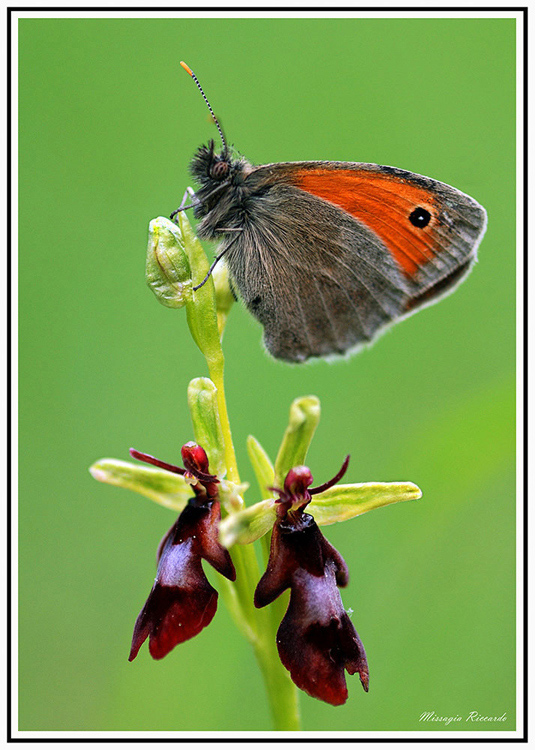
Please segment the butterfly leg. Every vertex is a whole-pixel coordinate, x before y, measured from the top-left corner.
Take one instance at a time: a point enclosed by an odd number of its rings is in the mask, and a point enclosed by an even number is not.
[[[194,191],[192,187],[188,187],[185,192],[182,199],[180,206],[169,216],[172,221],[176,215],[182,211],[192,208],[195,208],[200,202],[197,198]],[[186,206],[186,201],[188,197],[192,199],[192,203]]]
[[[193,291],[197,291],[199,289],[207,282],[211,275],[215,267],[219,261],[227,252],[234,243],[238,237],[236,236],[216,257],[212,263],[205,277],[200,284],[193,287]]]

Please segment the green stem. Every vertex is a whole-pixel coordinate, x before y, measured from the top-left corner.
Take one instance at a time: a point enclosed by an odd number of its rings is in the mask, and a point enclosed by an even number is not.
[[[223,434],[225,461],[227,469],[228,478],[236,484],[240,484],[239,474],[233,445],[230,425],[226,403],[224,387],[224,358],[223,353],[217,360],[207,360],[210,378],[216,387],[216,395],[221,426]]]
[[[253,544],[232,546],[230,552],[236,571],[236,581],[232,583],[221,577],[221,592],[236,624],[252,645],[263,675],[275,728],[279,730],[299,730],[299,721],[297,698],[297,690],[279,659],[276,646],[276,634],[280,620],[276,623],[271,607],[260,609],[254,608],[254,592],[261,575]],[[232,438],[224,388],[224,359],[221,340],[225,320],[218,315],[218,307],[212,278],[203,283],[209,267],[207,259],[185,216],[182,212],[178,218],[192,275],[192,285],[199,290],[192,294],[186,306],[188,323],[193,339],[205,356],[210,378],[215,387],[223,447],[224,461],[228,480],[239,486],[240,480]]]
[[[230,550],[237,574],[235,584],[226,583],[222,591],[229,609],[241,631],[251,643],[262,673],[275,729],[282,731],[299,731],[300,721],[297,690],[288,673],[280,661],[276,646],[276,635],[282,614],[278,601],[263,609],[255,609],[254,604],[254,592],[261,573],[252,543],[248,545],[236,545]],[[222,352],[219,358],[207,359],[210,378],[216,387],[216,395],[224,445],[225,460],[228,478],[239,485],[240,480],[232,438],[224,388],[224,358]]]
[[[254,651],[262,672],[266,688],[269,703],[275,729],[279,731],[300,731],[300,719],[297,690],[291,679],[289,672],[283,667],[278,655],[276,645],[276,632],[272,631],[269,615],[266,611],[263,633],[264,637],[254,645]],[[264,636],[269,636],[269,640]]]

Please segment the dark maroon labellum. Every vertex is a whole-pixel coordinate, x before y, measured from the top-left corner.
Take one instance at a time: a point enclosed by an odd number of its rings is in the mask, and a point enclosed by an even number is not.
[[[218,526],[220,518],[220,508],[217,500],[196,506],[196,500],[192,499],[163,539],[158,550],[158,566],[156,580],[146,603],[136,621],[129,660],[133,661],[146,638],[150,635],[149,650],[154,659],[163,658],[177,645],[196,635],[211,622],[216,610],[218,594],[210,584],[202,568],[201,559],[205,559],[219,572],[230,580],[235,580],[236,574],[228,551],[218,543]]]
[[[291,591],[290,602],[277,634],[277,646],[282,663],[288,669],[295,684],[311,696],[335,705],[344,704],[348,696],[344,669],[350,674],[358,672],[365,691],[368,690],[369,676],[365,650],[343,605],[338,588],[348,584],[348,569],[341,555],[324,537],[311,515],[295,510],[287,513],[287,517],[277,519],[273,529],[269,562],[265,573],[258,584],[255,594],[255,605],[259,608],[270,603],[289,587]]]

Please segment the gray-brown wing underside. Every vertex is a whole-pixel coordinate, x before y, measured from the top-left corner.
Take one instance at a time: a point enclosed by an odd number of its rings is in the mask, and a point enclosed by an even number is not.
[[[264,339],[267,348],[274,357],[293,362],[301,362],[309,358],[344,352],[357,345],[372,339],[379,329],[401,315],[410,295],[410,289],[399,268],[377,236],[362,224],[341,210],[305,192],[287,185],[275,185],[265,195],[255,200],[254,221],[246,221],[226,257],[231,276],[247,308],[264,325]]]
[[[486,227],[486,212],[476,201],[446,184],[402,170],[369,164],[322,162],[298,162],[257,167],[247,178],[246,184],[250,191],[243,229],[227,256],[231,274],[247,307],[263,324],[266,347],[275,357],[289,361],[300,362],[312,357],[344,352],[370,340],[386,325],[440,298],[465,277],[476,258],[476,250]],[[327,181],[350,175],[356,203],[351,213],[336,204],[336,191],[331,199],[323,199],[294,185],[308,174]],[[432,206],[432,236],[410,224],[410,215],[417,206],[413,197],[415,190],[419,196],[429,196]],[[368,175],[390,176],[370,194]],[[418,259],[413,269],[404,268],[404,252]],[[360,197],[359,180],[363,180],[367,196]],[[389,250],[381,238],[381,233],[388,237]],[[321,192],[323,183],[317,181],[314,186]],[[368,217],[377,232],[365,223]]]

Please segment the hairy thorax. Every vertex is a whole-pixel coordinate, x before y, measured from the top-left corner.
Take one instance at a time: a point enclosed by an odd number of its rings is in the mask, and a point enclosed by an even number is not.
[[[215,240],[221,239],[227,229],[233,230],[243,228],[247,215],[247,203],[252,191],[246,184],[246,177],[253,171],[253,167],[243,159],[231,161],[229,177],[221,182],[206,176],[202,180],[202,186],[195,194],[200,203],[195,209],[195,217],[201,219],[198,229],[199,236],[204,239]]]

